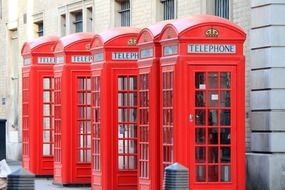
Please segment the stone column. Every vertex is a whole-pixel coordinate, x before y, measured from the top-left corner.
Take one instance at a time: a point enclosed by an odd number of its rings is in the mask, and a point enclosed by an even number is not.
[[[285,0],[251,0],[251,37],[250,41],[251,51],[251,137],[251,153],[247,153],[247,190],[278,190],[285,189]]]

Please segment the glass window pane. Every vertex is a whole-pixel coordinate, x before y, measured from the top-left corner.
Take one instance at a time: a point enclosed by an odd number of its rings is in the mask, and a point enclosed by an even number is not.
[[[206,180],[206,167],[204,166],[196,166],[196,181],[199,182],[205,182]]]
[[[119,156],[118,159],[118,165],[119,169],[124,169],[125,167],[124,156]]]
[[[127,136],[128,131],[127,130],[127,125],[119,125],[118,132],[118,137],[121,138],[126,138]]]
[[[205,144],[206,135],[205,132],[206,132],[204,128],[196,128],[195,131],[195,140],[196,144]]]
[[[195,94],[196,94],[195,97],[195,106],[198,107],[205,107],[206,104],[205,91],[196,91]]]
[[[43,107],[44,111],[43,109],[43,115],[46,116],[50,116],[51,112],[50,114],[50,106],[51,105],[47,104],[42,105],[45,107]]]
[[[211,144],[218,144],[218,128],[209,128],[208,131],[208,143]]]
[[[136,138],[137,136],[137,126],[135,125],[129,125],[129,138]]]
[[[195,85],[196,89],[206,89],[205,78],[205,73],[203,72],[196,72],[195,75]]]
[[[118,122],[127,122],[127,109],[118,109]]]
[[[128,104],[127,99],[127,95],[129,94],[125,93],[118,93],[118,106],[127,106]]]
[[[208,166],[208,181],[211,182],[217,182],[218,180],[218,175],[219,171],[218,170],[218,166]]]
[[[230,107],[231,106],[231,102],[230,91],[221,91],[221,105],[219,106],[224,107]]]
[[[218,163],[218,147],[209,147],[208,150],[208,162],[211,163]]]
[[[43,94],[43,102],[50,102],[51,101],[50,98],[50,91],[44,91]]]
[[[223,72],[221,73],[220,74],[220,86],[221,84],[220,88],[227,89],[231,88],[231,73],[229,72]]]
[[[43,118],[43,128],[45,129],[49,129],[50,127],[50,118]]]
[[[217,107],[218,105],[219,96],[218,91],[209,91],[208,94],[208,106],[211,107]]]
[[[129,140],[129,152],[130,154],[134,154],[137,153],[137,141],[135,140]]]
[[[213,89],[217,89],[218,87],[218,73],[216,72],[209,72],[208,75],[208,88]]]
[[[132,90],[137,90],[137,77],[130,77],[129,80],[129,89]]]
[[[231,110],[221,110],[220,115],[220,125],[225,126],[230,126],[231,124]]]
[[[129,93],[129,105],[132,106],[137,106],[137,93]]]
[[[136,160],[136,156],[129,156],[129,169],[136,169],[136,162],[137,164]]]
[[[208,125],[211,126],[217,126],[218,124],[218,110],[208,110]]]
[[[129,122],[136,122],[137,120],[137,109],[129,109]]]
[[[221,181],[224,182],[230,182],[231,180],[231,167],[229,166],[221,166],[221,175],[220,173],[221,177]]]
[[[195,110],[195,124],[199,126],[204,126],[206,122],[206,111],[204,110]]]
[[[43,131],[43,142],[49,143],[50,141],[50,131]]]
[[[221,144],[231,144],[231,132],[230,134],[231,129],[229,128],[223,128],[219,129],[221,130],[220,136],[221,140]]]
[[[46,156],[51,155],[50,148],[51,145],[49,144],[43,144],[43,155]]]
[[[221,155],[221,162],[224,163],[230,163],[231,161],[231,148],[229,147],[221,147],[220,151]]]
[[[118,152],[119,154],[123,154],[125,150],[124,149],[124,140],[118,140]]]
[[[206,159],[206,148],[204,147],[196,147],[195,150],[195,157],[196,163],[205,163]]]
[[[123,77],[122,76],[118,77],[118,90],[127,90],[127,77]]]
[[[43,78],[43,89],[50,89],[51,85],[50,82],[50,78]]]

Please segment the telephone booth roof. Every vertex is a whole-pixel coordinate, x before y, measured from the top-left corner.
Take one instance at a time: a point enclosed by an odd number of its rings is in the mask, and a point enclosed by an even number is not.
[[[42,37],[34,39],[28,42],[25,42],[22,48],[21,55],[22,53],[22,57],[23,56],[34,53],[53,53],[55,45],[56,45],[59,39],[58,37],[54,36],[48,36],[46,37]]]
[[[163,29],[162,36],[162,40],[175,39],[198,39],[205,38],[205,34],[210,27],[218,27],[219,31],[214,31],[219,35],[219,39],[223,39],[227,40],[231,39],[240,40],[245,40],[246,34],[242,28],[234,24],[228,20],[217,16],[207,15],[200,16],[194,16],[186,18],[176,20],[171,23],[166,25]],[[217,36],[211,36],[211,32],[209,36],[214,38]],[[205,30],[205,32],[201,33],[201,30]]]
[[[117,40],[125,36],[135,36],[139,34],[140,30],[139,28],[127,27],[118,27],[113,29],[112,29],[95,35],[92,42],[91,49],[93,49],[104,46],[128,46],[131,44],[127,44],[125,41]],[[133,46],[135,45],[134,43]]]
[[[165,20],[167,21],[162,21],[154,24],[150,26],[143,29],[142,30],[139,35],[137,39],[139,45],[140,44],[146,43],[154,41],[159,41],[161,36],[161,34],[160,36],[162,30],[165,26],[165,25],[169,24],[173,22],[173,20]]]
[[[92,41],[94,34],[95,33],[80,32],[82,33],[76,33],[60,38],[60,39],[57,44],[55,49],[55,53],[60,52],[75,52],[73,51],[80,52],[86,52],[90,50],[91,39]]]

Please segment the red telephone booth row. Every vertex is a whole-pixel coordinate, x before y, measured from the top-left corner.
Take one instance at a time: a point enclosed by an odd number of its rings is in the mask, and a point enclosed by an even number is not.
[[[49,130],[51,137],[54,125],[54,182],[59,184],[92,183],[92,189],[163,189],[163,169],[173,162],[179,162],[190,169],[189,181],[191,189],[236,189],[241,190],[245,188],[244,169],[245,160],[244,156],[244,66],[243,45],[246,34],[237,26],[224,19],[213,16],[200,16],[168,22],[158,23],[140,31],[134,28],[118,28],[96,35],[81,33],[61,38],[55,47],[54,86],[52,80],[46,83],[46,89],[42,90],[45,97],[51,96],[47,101],[41,102],[35,98],[45,112],[50,105],[50,112],[46,111],[42,116],[38,116],[36,111],[31,112],[31,98],[37,84],[29,82],[33,72],[27,65],[23,69],[23,165],[28,168],[35,156],[36,143],[31,134],[42,134]],[[48,130],[30,123],[35,121],[32,117],[43,118],[46,123],[49,117],[51,124],[46,126]],[[36,54],[29,55],[28,48],[23,52],[24,63],[29,64],[31,59],[36,60]],[[54,90],[54,107],[52,111],[52,94]],[[45,140],[38,145],[45,147]],[[49,145],[53,144],[51,139]]]
[[[22,150],[23,158],[22,163],[24,168],[32,172],[37,175],[53,175],[53,148],[54,144],[53,139],[53,129],[54,131],[53,120],[54,115],[53,110],[53,68],[55,61],[53,51],[58,39],[57,37],[42,37],[24,44],[21,52],[24,60],[24,64],[22,70]]]
[[[137,52],[136,39],[140,30],[135,28],[117,28],[94,36],[91,52],[92,52],[93,62],[91,67],[92,73],[92,108],[93,122],[92,126],[93,132],[92,145],[92,189],[137,189],[137,167],[138,154],[137,150],[138,138],[137,126],[138,122],[138,116],[137,77],[138,73],[137,64]]]

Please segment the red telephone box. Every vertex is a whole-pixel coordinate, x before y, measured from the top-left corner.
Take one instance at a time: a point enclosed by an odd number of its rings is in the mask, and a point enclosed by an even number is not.
[[[54,84],[55,106],[54,104],[55,114],[54,122],[55,128],[54,139],[55,143],[54,152],[54,182],[57,184],[85,184],[90,183],[91,177],[91,78],[90,65],[91,61],[90,50],[91,41],[94,35],[90,33],[77,33],[61,38],[56,46],[55,51],[56,64],[54,68],[55,74]]]
[[[92,127],[93,131],[92,138],[92,189],[109,189],[116,190],[137,189],[137,159],[138,155],[137,150],[137,132],[138,116],[137,77],[138,73],[137,60],[138,53],[137,52],[136,39],[140,30],[135,28],[116,28],[94,36],[91,53],[92,51],[93,62],[91,66],[92,74],[92,114],[93,122]]]
[[[175,161],[188,167],[190,175],[189,180],[190,188],[195,190],[218,189],[245,190],[245,121],[244,117],[245,109],[245,86],[243,45],[246,35],[240,27],[223,18],[212,16],[198,16],[185,19],[177,20],[165,26],[162,33],[161,42],[162,47],[161,70],[161,86],[160,90],[161,102],[161,140],[162,163],[163,167]]]
[[[22,71],[22,161],[23,167],[36,175],[53,175],[53,129],[54,131],[53,122],[53,68],[55,61],[53,51],[58,39],[57,37],[42,37],[26,43],[23,46],[22,50],[23,62],[24,60]]]
[[[138,62],[139,72],[138,82],[139,86],[139,129],[139,158],[138,162],[139,166],[138,176],[139,174],[138,189],[146,190],[160,189],[160,185],[159,181],[160,177],[160,156],[159,152],[160,134],[159,130],[160,122],[160,108],[159,104],[160,100],[159,95],[159,71],[160,67],[159,60],[161,56],[160,35],[163,28],[169,21],[162,21],[146,28],[141,31],[138,37],[139,58]]]

